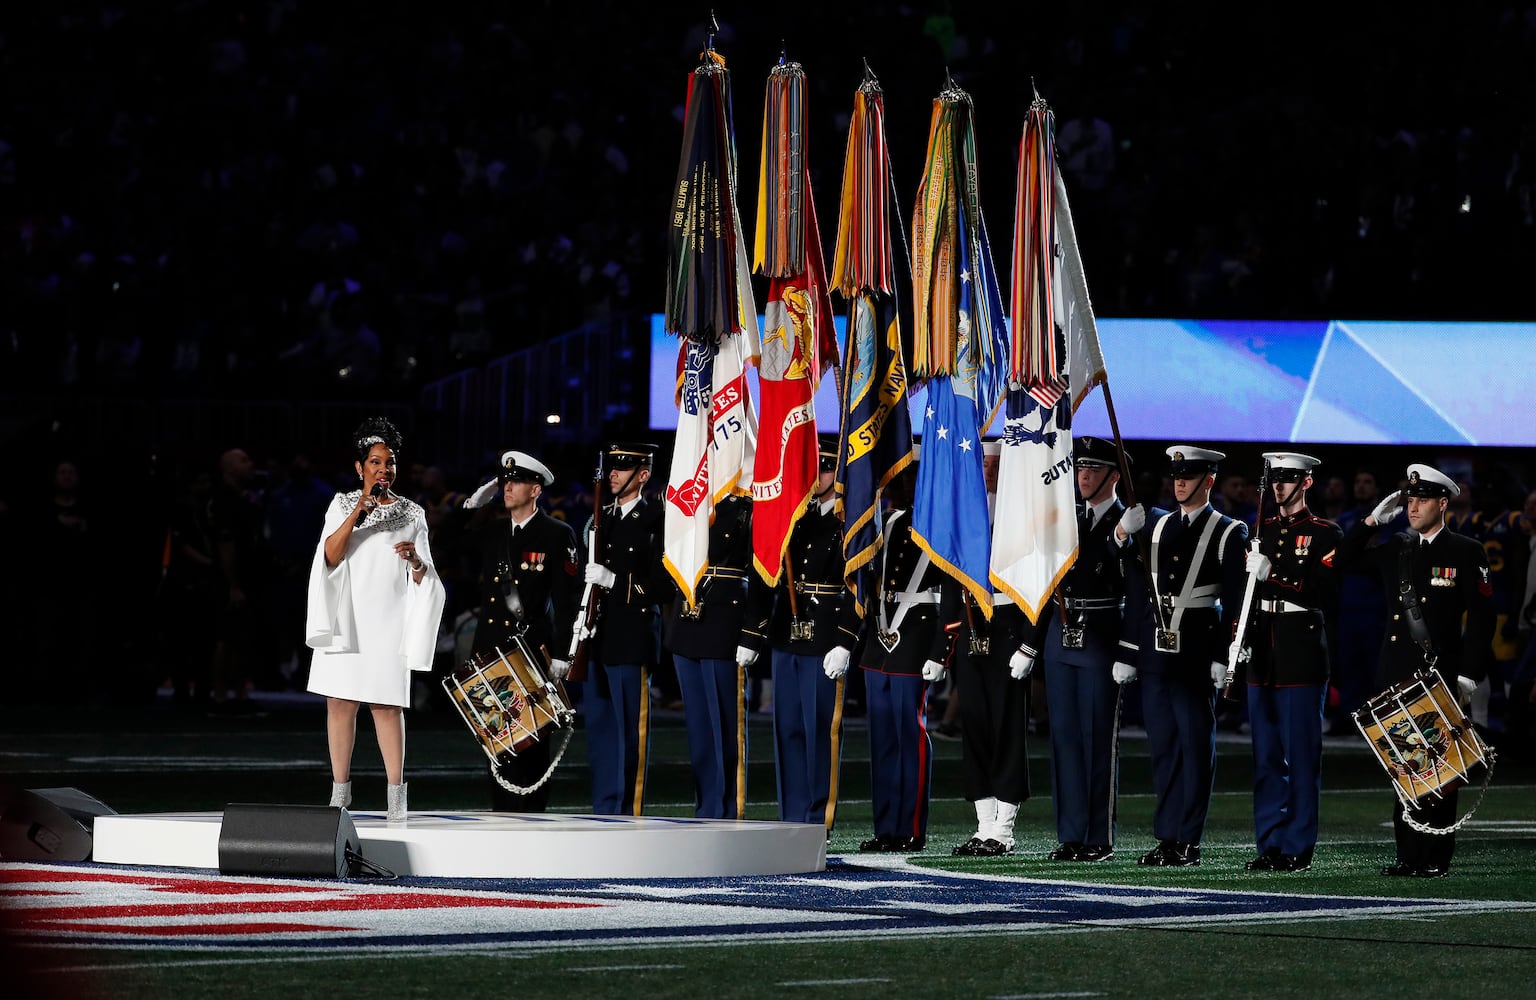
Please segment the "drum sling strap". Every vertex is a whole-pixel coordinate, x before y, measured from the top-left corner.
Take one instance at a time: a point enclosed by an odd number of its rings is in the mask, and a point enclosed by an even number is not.
[[[1398,596],[1404,610],[1410,638],[1422,651],[1426,664],[1433,668],[1439,658],[1424,618],[1422,604],[1413,584],[1412,559],[1414,546],[1422,544],[1416,538],[1401,547],[1398,554]]]

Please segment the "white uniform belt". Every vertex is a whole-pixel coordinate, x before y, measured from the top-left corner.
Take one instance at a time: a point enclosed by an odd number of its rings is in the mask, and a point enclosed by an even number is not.
[[[895,595],[889,595],[884,599],[890,603],[900,606],[904,606],[924,604],[938,604],[942,601],[940,591],[926,591],[915,593],[903,593]]]
[[[1121,605],[1121,598],[1087,598],[1083,599],[1065,598],[1063,602],[1067,610],[1102,610],[1119,609]]]
[[[1299,604],[1284,600],[1260,599],[1259,604],[1259,609],[1265,612],[1276,613],[1284,613],[1305,612],[1315,610]]]
[[[1182,597],[1177,597],[1170,595],[1165,595],[1163,602],[1165,608],[1187,610],[1191,609],[1214,608],[1217,603],[1217,595]]]

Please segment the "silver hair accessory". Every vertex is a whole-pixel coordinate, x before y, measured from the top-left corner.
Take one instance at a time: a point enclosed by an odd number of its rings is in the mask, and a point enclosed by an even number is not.
[[[363,438],[358,441],[358,448],[367,448],[377,443],[380,444],[386,443],[383,437],[376,435],[371,435]]]

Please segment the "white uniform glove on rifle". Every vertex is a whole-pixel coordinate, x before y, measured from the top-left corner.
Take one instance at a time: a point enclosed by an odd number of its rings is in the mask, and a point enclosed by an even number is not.
[[[616,580],[616,576],[612,571],[598,563],[588,563],[585,572],[585,582],[608,589],[612,588]]]
[[[1249,574],[1253,575],[1260,583],[1269,578],[1272,567],[1272,561],[1259,550],[1260,542],[1256,537],[1251,543],[1246,558],[1246,568]]]
[[[758,652],[748,647],[742,646],[738,646],[736,652],[736,662],[739,667],[745,668],[751,666],[758,658]]]
[[[1112,678],[1118,684],[1123,685],[1133,681],[1137,678],[1138,670],[1132,665],[1125,662],[1116,662],[1112,669]]]

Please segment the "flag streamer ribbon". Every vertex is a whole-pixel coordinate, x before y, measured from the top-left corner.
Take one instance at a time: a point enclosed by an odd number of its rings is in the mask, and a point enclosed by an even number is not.
[[[884,123],[883,92],[871,74],[857,90],[849,130],[832,281],[849,305],[848,333],[843,358],[842,428],[837,476],[838,508],[842,516],[845,577],[860,615],[866,614],[869,597],[863,570],[875,558],[880,542],[879,512],[882,492],[914,459],[907,401],[906,348],[904,330],[910,331],[911,316],[905,309],[901,286],[909,280],[905,254],[895,255],[890,221],[896,209]]]

